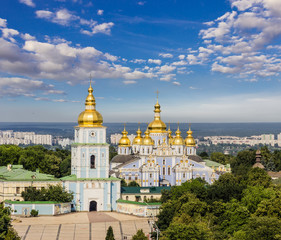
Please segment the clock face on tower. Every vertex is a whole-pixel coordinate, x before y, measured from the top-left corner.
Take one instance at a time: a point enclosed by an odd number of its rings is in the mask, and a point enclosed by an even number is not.
[[[96,132],[95,131],[91,131],[90,134],[91,137],[95,137],[96,136]]]

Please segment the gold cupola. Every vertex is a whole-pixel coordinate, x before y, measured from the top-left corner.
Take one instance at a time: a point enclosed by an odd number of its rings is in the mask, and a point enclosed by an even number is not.
[[[125,128],[125,123],[124,126],[124,131],[123,129],[122,134],[123,134],[120,140],[119,141],[119,146],[128,147],[130,146],[130,141],[127,135],[128,133]]]
[[[137,131],[136,130],[137,135],[134,139],[133,141],[133,145],[142,145],[143,143],[143,139],[141,135],[142,131],[141,133],[140,127],[140,125]]]
[[[94,108],[96,108],[96,104],[95,99],[93,95],[93,89],[90,82],[90,85],[88,89],[88,95],[85,102],[85,111],[81,112],[78,118],[78,126],[81,127],[102,127],[103,119],[102,115]]]
[[[150,131],[149,133],[148,127],[147,130],[145,132],[145,137],[143,139],[143,145],[154,145],[154,141],[152,139],[149,135]]]
[[[192,135],[193,132],[192,132],[189,124],[189,130],[187,132],[187,136],[185,140],[185,145],[189,147],[195,147],[196,145],[196,143]]]
[[[174,138],[172,136],[172,132],[170,128],[170,122],[169,124],[169,128],[167,132],[168,132],[168,144],[170,145],[174,144],[173,143]]]
[[[160,116],[161,108],[160,110],[160,105],[158,101],[158,95],[157,96],[157,102],[154,107],[154,120],[149,124],[148,128],[151,133],[161,133],[166,132],[166,124],[161,120]],[[157,93],[158,94],[158,90]]]
[[[173,141],[173,145],[184,145],[184,141],[182,137],[181,136],[181,132],[179,128],[179,124],[178,127],[178,128],[176,132],[175,131],[176,135]]]

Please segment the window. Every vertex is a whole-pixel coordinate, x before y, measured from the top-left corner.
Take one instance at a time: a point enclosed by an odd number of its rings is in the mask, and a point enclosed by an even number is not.
[[[135,176],[135,180],[138,180],[138,176]]]
[[[127,149],[125,147],[124,153],[126,154],[127,153]]]
[[[164,166],[163,168],[162,175],[166,175],[165,168]]]
[[[20,187],[16,187],[16,194],[20,194]]]
[[[181,148],[178,149],[180,155],[181,152]]]
[[[150,173],[150,178],[152,178],[152,173]]]
[[[167,164],[166,163],[165,159],[163,159],[163,165]]]
[[[102,155],[103,159],[105,155],[103,152]]]
[[[127,195],[126,198],[127,202],[129,199],[129,197]]]
[[[131,180],[131,176],[130,177],[129,175],[128,180]]]
[[[171,175],[171,169],[172,168],[168,167],[168,175]]]
[[[185,172],[184,174],[183,172],[183,178],[187,177],[186,176]]]
[[[95,165],[95,155],[91,155],[90,162],[90,167],[91,169],[95,169],[96,168]]]

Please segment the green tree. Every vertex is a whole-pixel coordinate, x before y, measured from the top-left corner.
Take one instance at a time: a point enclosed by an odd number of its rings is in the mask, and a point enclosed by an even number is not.
[[[18,240],[20,239],[17,234],[13,229],[11,225],[10,209],[6,207],[3,206],[3,204],[0,204],[0,240],[9,239]]]
[[[208,191],[209,199],[213,201],[218,200],[222,200],[226,202],[233,198],[240,199],[241,197],[242,192],[244,188],[243,184],[240,183],[239,179],[230,173],[226,173],[222,175],[221,175],[218,180],[213,183],[208,189]]]
[[[18,164],[19,160],[22,150],[23,149],[19,147],[14,145],[0,145],[0,164],[1,166],[5,166],[9,164]]]
[[[248,172],[251,168],[254,163],[255,163],[256,159],[256,151],[254,150],[245,150],[240,152],[239,152],[235,158],[231,159],[230,166],[231,164],[231,169],[233,174],[242,176],[246,176]]]
[[[210,235],[211,235],[210,231],[204,223],[200,223],[192,222],[188,224],[187,224],[175,222],[170,225],[170,227],[164,232],[164,236],[168,238],[166,239],[173,240],[180,240],[178,239],[187,240],[206,240],[210,239]]]
[[[46,154],[44,157],[43,163],[42,161],[40,164],[40,171],[44,173],[54,175],[56,177],[60,177],[61,173],[60,174],[60,169],[61,159],[55,155],[53,154]]]
[[[238,231],[234,234],[234,239],[237,240],[254,240],[252,239],[259,240],[274,240],[281,239],[281,235],[280,220],[276,219],[277,218],[261,217],[253,217],[249,219],[248,224],[245,225],[242,230]]]
[[[275,197],[276,193],[275,193],[274,189],[270,188],[265,188],[262,186],[248,186],[247,188],[243,190],[242,196],[243,196],[241,200],[242,204],[246,206],[248,210],[252,213],[254,213],[258,207],[259,203],[262,201],[266,199],[270,199],[274,197]]]
[[[71,156],[66,157],[61,163],[60,166],[60,176],[62,177],[67,176],[71,174]]]
[[[110,225],[107,231],[107,234],[105,240],[115,240],[114,236],[113,229]]]
[[[209,158],[209,156],[207,152],[206,151],[202,151],[204,152],[199,153],[199,156],[204,159]]]
[[[260,168],[251,168],[248,173],[247,176],[247,181],[248,185],[253,186],[260,186],[269,187],[272,182],[272,180],[270,176],[268,175],[266,171]]]
[[[109,148],[109,161],[111,161],[114,156],[118,155],[118,154],[114,146],[110,145]]]
[[[40,189],[41,190],[32,187],[28,187],[26,191],[22,192],[22,196],[24,199],[24,201],[46,201],[65,202],[71,202],[73,198],[73,193],[70,193],[66,192],[62,186],[58,184],[59,185],[49,185],[47,189],[44,188]]]
[[[140,187],[140,185],[135,181],[131,181],[128,185],[128,187]]]
[[[128,186],[125,180],[123,179],[121,179],[121,187],[127,187]]]
[[[132,240],[148,240],[148,239],[145,235],[142,229],[141,229],[139,230],[138,230],[136,234],[133,236]]]
[[[223,153],[219,152],[213,152],[215,153],[211,153],[211,154],[210,158],[212,162],[213,161],[226,165],[224,164],[228,163],[228,159],[227,158]]]

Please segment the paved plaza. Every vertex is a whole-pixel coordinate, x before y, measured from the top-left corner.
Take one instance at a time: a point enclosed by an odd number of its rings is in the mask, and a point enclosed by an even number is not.
[[[33,218],[18,218],[12,223],[22,240],[71,240],[69,239],[78,240],[104,240],[109,226],[112,226],[114,234],[116,240],[131,239],[134,234],[141,228],[147,234],[149,233],[150,229],[147,218],[141,218],[134,216],[121,214],[113,212],[81,212],[79,213],[74,213],[58,216],[52,216],[44,217],[44,216]]]

